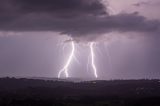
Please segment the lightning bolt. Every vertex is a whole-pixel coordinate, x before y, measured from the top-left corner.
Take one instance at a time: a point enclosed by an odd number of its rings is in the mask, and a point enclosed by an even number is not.
[[[74,41],[71,42],[72,50],[67,62],[64,67],[60,70],[58,74],[58,78],[60,78],[62,73],[64,72],[67,79],[69,77],[68,70],[69,65],[70,65],[72,60],[73,60],[74,57],[75,47]]]
[[[93,41],[90,45],[90,48],[91,52],[90,50],[91,54],[91,63],[94,73],[95,78],[98,78],[96,65],[95,64],[95,59],[94,46],[95,43]]]

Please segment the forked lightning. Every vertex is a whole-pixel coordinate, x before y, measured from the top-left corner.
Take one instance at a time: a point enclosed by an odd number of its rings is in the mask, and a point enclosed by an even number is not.
[[[64,73],[66,78],[70,77],[69,76],[68,69],[75,55],[74,56],[75,52],[75,44],[73,40],[71,43],[72,49],[71,53],[67,61],[67,62],[64,67],[60,70],[58,74],[58,78],[60,78],[62,74],[63,73]],[[95,64],[95,60],[94,45],[96,43],[92,42],[91,42],[89,46],[90,48],[91,63],[91,67],[92,66],[95,78],[98,78],[97,69]]]
[[[74,41],[71,42],[72,50],[67,62],[64,67],[60,70],[58,74],[58,78],[60,78],[62,73],[64,72],[64,73],[67,79],[69,77],[68,68],[71,63],[71,62],[73,59],[75,50],[75,46]]]

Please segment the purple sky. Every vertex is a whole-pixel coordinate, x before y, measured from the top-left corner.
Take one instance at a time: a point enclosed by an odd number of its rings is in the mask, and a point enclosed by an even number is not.
[[[57,77],[58,72],[63,66],[65,64],[71,50],[69,38],[72,38],[76,43],[76,50],[75,55],[80,62],[73,60],[69,68],[69,73],[71,77],[86,78],[93,78],[94,76],[91,67],[87,72],[87,59],[89,55],[89,47],[86,43],[93,42],[98,42],[94,49],[96,55],[95,60],[100,80],[101,79],[115,79],[156,78],[160,78],[160,42],[160,35],[159,37],[160,29],[160,14],[158,11],[160,8],[160,0],[119,0],[121,1],[113,0],[48,0],[0,0],[0,76],[21,76],[44,77]]]

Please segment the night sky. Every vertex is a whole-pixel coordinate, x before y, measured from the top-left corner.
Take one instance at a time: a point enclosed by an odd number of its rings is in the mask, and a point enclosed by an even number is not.
[[[52,78],[57,77],[58,72],[66,62],[71,50],[70,43],[72,39],[75,43],[76,48],[75,55],[77,59],[73,59],[69,67],[69,73],[71,77],[82,78],[93,78],[93,72],[90,66],[87,68],[87,61],[90,53],[88,43],[93,42],[97,42],[94,48],[95,52],[95,61],[99,78],[100,79],[132,79],[155,78],[160,78],[160,35],[160,1],[158,0],[0,0],[0,77],[10,76],[15,77],[15,76],[28,77],[50,77]]]

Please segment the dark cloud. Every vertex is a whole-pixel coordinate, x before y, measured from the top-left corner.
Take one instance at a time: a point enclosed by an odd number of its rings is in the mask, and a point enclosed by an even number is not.
[[[101,2],[101,0],[66,0],[0,0],[1,6],[0,10],[2,13],[6,12],[11,13],[11,12],[17,15],[23,15],[32,13],[39,14],[43,13],[56,16],[61,16],[66,18],[67,16],[70,17],[89,15],[99,15],[106,14],[105,7]]]
[[[0,29],[3,30],[10,31],[8,30],[17,31],[54,31],[59,32],[62,34],[67,34],[72,36],[73,37],[80,37],[93,36],[92,40],[101,34],[107,33],[112,31],[129,32],[155,32],[159,32],[160,28],[160,22],[157,20],[149,20],[135,12],[135,13],[128,14],[126,13],[114,15],[109,16],[106,10],[106,7],[102,4],[101,0],[44,0],[9,0],[0,0],[0,4],[6,6],[1,6],[0,11],[2,13],[0,16]]]

